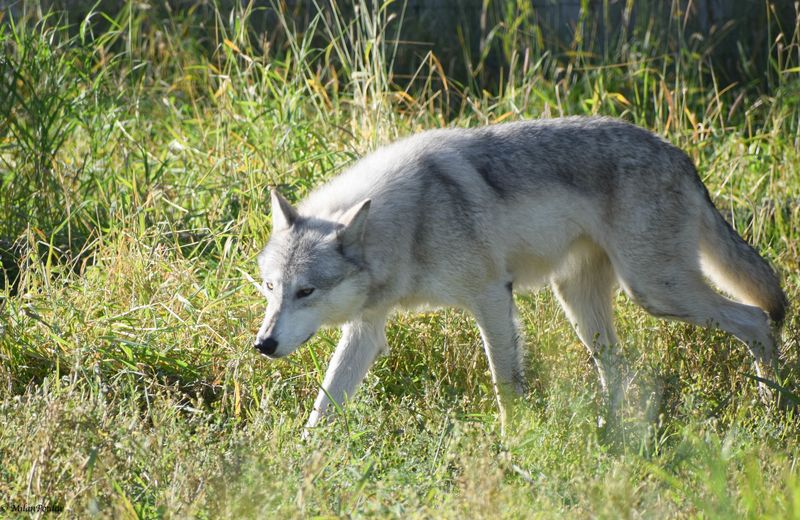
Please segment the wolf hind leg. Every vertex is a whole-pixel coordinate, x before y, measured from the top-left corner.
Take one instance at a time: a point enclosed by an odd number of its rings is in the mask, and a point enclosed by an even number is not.
[[[554,279],[552,285],[556,296],[581,341],[588,350],[598,370],[600,382],[606,396],[608,408],[607,420],[613,425],[618,425],[624,394],[623,382],[624,360],[620,353],[613,321],[612,294],[617,282],[616,275],[607,255],[603,250],[596,248],[570,260],[568,269],[558,274]]]
[[[501,428],[505,434],[508,421],[511,419],[511,409],[517,397],[525,391],[523,354],[524,350],[522,337],[517,321],[511,282],[505,281],[491,284],[482,291],[468,307],[473,314],[480,330],[492,377],[493,384],[501,419]]]
[[[626,269],[623,284],[627,293],[640,305],[653,315],[675,319],[704,327],[713,326],[731,334],[745,344],[753,358],[757,376],[774,380],[778,361],[777,350],[767,315],[761,308],[737,302],[722,295],[708,285],[699,268],[692,265],[679,266],[671,265],[659,270],[668,274],[660,276],[652,276],[652,269],[646,270],[650,275],[636,276],[636,270]],[[759,391],[766,400],[771,398],[770,388],[760,382]]]

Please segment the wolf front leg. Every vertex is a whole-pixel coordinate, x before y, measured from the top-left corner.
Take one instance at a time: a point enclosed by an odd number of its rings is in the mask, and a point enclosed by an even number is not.
[[[329,364],[321,389],[315,402],[313,410],[305,426],[304,437],[308,436],[310,428],[315,427],[323,417],[330,413],[334,402],[341,407],[346,400],[352,398],[356,390],[380,352],[386,348],[385,326],[386,315],[366,317],[346,324],[342,327],[342,335]]]
[[[471,309],[479,326],[490,368],[501,419],[501,430],[504,435],[512,415],[512,407],[517,397],[523,393],[525,388],[522,338],[517,322],[511,282],[492,284],[474,301]]]

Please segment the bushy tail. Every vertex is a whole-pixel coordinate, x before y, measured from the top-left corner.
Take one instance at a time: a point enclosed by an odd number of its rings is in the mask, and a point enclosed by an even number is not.
[[[709,201],[709,205],[703,216],[700,242],[704,272],[719,287],[741,301],[764,309],[777,327],[781,326],[785,318],[788,304],[787,298],[781,287],[777,274],[763,258],[738,234]]]

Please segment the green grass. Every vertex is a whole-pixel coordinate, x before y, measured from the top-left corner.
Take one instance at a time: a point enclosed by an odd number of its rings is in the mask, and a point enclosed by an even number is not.
[[[791,26],[766,50],[766,67],[732,85],[718,84],[712,59],[686,34],[677,52],[639,25],[630,44],[615,46],[602,57],[583,51],[581,40],[559,55],[544,50],[531,35],[522,4],[508,9],[488,41],[507,63],[494,87],[480,86],[482,56],[472,57],[473,81],[447,79],[435,52],[421,56],[416,75],[400,78],[392,73],[397,23],[384,11],[316,18],[304,32],[279,15],[281,39],[259,38],[250,26],[251,8],[200,17],[195,8],[162,16],[133,2],[113,16],[95,12],[78,26],[67,27],[58,15],[0,24],[0,257],[4,263],[0,299],[0,507],[45,504],[64,506],[62,516],[157,517],[590,517],[800,518],[798,419],[760,404],[745,348],[722,333],[656,320],[618,295],[615,320],[634,379],[627,395],[625,440],[618,447],[605,444],[595,426],[600,407],[595,371],[549,291],[518,298],[529,344],[532,387],[514,432],[501,439],[491,386],[477,330],[466,315],[453,311],[397,316],[389,325],[390,354],[378,362],[347,412],[304,443],[298,439],[338,333],[324,329],[305,348],[285,361],[269,362],[255,355],[250,346],[265,304],[246,276],[257,276],[254,258],[269,236],[268,186],[277,185],[294,200],[377,146],[420,129],[572,114],[612,114],[655,130],[693,156],[715,201],[740,232],[780,269],[791,302],[800,295],[800,31]],[[796,386],[800,319],[792,309],[783,335],[790,389]]]

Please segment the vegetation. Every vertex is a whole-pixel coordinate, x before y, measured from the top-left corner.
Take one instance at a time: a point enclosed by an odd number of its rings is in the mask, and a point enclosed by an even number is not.
[[[771,37],[759,56],[765,67],[751,71],[744,56],[740,82],[720,84],[707,43],[680,31],[682,14],[674,11],[666,33],[656,33],[646,19],[600,54],[585,48],[579,36],[563,53],[546,50],[523,2],[499,4],[503,17],[484,42],[506,64],[490,86],[480,78],[487,53],[468,57],[471,80],[447,78],[435,51],[420,57],[414,75],[393,74],[399,18],[386,6],[363,1],[346,17],[336,4],[299,29],[278,5],[268,8],[278,39],[254,30],[249,20],[264,13],[250,5],[229,10],[204,6],[166,13],[132,1],[115,14],[93,11],[79,24],[67,24],[64,13],[14,19],[0,12],[0,254],[3,270],[0,304],[0,508],[42,504],[63,507],[62,517],[396,517],[800,517],[798,416],[760,404],[746,349],[727,335],[650,317],[619,294],[615,319],[634,378],[627,393],[625,438],[615,447],[603,441],[596,426],[600,403],[594,368],[548,290],[519,298],[530,351],[531,389],[514,432],[502,439],[478,332],[466,315],[450,310],[419,315],[399,314],[389,325],[390,354],[379,361],[351,407],[304,442],[299,437],[338,333],[327,329],[286,361],[270,362],[254,354],[251,343],[265,305],[250,277],[257,277],[254,258],[269,236],[268,186],[275,185],[295,200],[378,145],[427,127],[464,126],[566,114],[606,114],[647,126],[687,151],[695,159],[714,200],[739,231],[780,269],[791,302],[800,292],[800,16],[793,27],[779,27],[764,4]],[[797,375],[800,320],[793,309],[787,320],[783,341],[790,393]]]

